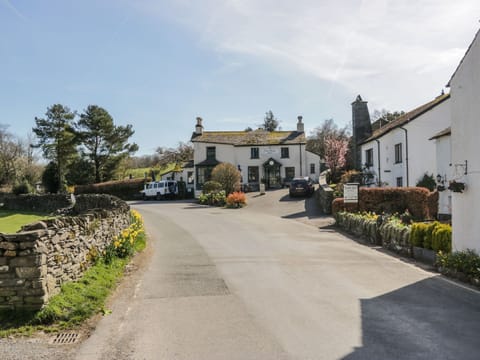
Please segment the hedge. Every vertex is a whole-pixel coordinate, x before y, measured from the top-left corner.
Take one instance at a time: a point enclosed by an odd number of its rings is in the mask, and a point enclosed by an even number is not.
[[[415,220],[435,219],[438,211],[438,192],[431,192],[427,189],[419,187],[382,187],[380,188],[359,188],[359,200],[358,204],[345,204],[342,197],[335,199],[332,204],[332,210],[333,214],[339,211],[357,212],[368,211],[374,212],[378,214],[385,213],[404,213],[407,209]]]
[[[134,200],[140,198],[140,192],[144,187],[144,183],[150,179],[141,179],[130,179],[117,181],[113,181],[107,182],[88,185],[81,185],[75,186],[74,194],[86,194],[90,193],[99,194],[108,194],[116,196],[124,200]]]

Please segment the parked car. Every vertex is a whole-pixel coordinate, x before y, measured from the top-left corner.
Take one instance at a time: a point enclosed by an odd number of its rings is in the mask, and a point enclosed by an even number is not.
[[[300,178],[294,178],[290,183],[289,189],[289,193],[290,197],[297,196],[311,196],[314,192],[314,184],[312,180],[308,177],[304,177]]]
[[[172,180],[163,180],[161,181],[157,181],[149,182],[144,185],[144,189],[141,191],[143,199],[146,200],[150,198],[154,198],[158,200],[168,198],[174,198],[178,193],[178,185],[176,181]]]

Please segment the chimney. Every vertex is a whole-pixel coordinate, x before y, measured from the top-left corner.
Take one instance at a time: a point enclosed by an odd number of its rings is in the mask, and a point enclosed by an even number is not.
[[[302,116],[298,116],[297,119],[298,119],[297,128],[297,132],[304,132],[304,125],[302,121],[303,117]]]
[[[361,161],[361,148],[360,143],[372,135],[372,130],[368,107],[367,102],[362,99],[359,94],[356,99],[352,104],[352,118],[353,132],[352,136],[353,144],[353,158],[355,169],[361,170],[362,166]]]
[[[196,117],[197,123],[195,127],[195,135],[201,135],[203,134],[203,130],[202,119],[201,117]]]

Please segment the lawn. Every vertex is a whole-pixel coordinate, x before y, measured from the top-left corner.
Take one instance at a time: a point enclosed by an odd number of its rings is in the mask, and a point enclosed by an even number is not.
[[[25,212],[22,212],[6,210],[0,210],[0,233],[14,233],[20,230],[21,226],[43,219],[51,217],[47,214],[43,213]]]

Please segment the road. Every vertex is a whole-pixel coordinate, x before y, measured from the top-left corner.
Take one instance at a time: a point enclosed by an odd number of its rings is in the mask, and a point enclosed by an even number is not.
[[[203,207],[190,202],[149,202],[132,204],[143,215],[150,242],[143,268],[128,277],[111,306],[112,314],[102,319],[93,335],[80,346],[75,359],[400,359],[478,359],[480,355],[480,293],[457,284],[377,249],[362,245],[327,227],[329,220],[318,216],[312,200],[290,200],[283,189],[259,197],[249,196],[249,206],[238,210]]]

